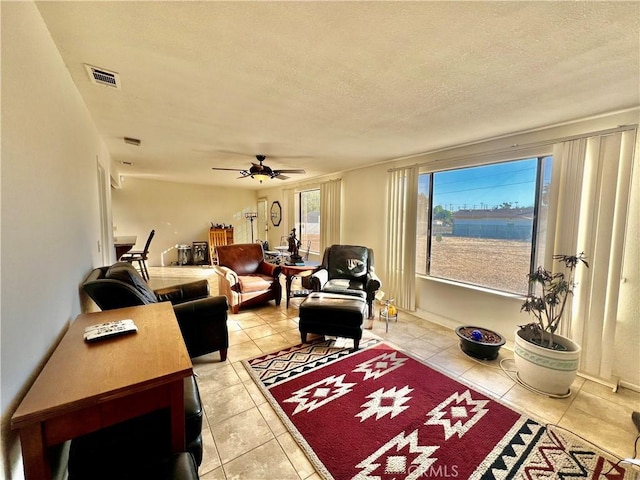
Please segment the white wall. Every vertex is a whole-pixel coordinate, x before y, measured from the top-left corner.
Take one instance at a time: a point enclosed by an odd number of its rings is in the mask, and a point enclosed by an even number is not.
[[[114,232],[115,236],[137,235],[137,249],[142,249],[150,231],[154,228],[156,232],[150,247],[149,265],[153,266],[162,265],[167,266],[178,260],[176,245],[191,245],[193,241],[208,241],[208,234],[211,223],[234,225],[234,243],[251,242],[250,222],[244,218],[244,213],[257,210],[257,191],[251,190],[166,182],[126,177],[122,183],[122,188],[112,190],[112,203]],[[254,221],[254,238],[256,238],[256,226]]]
[[[79,286],[83,278],[102,258],[97,248],[100,237],[97,162],[102,163],[108,175],[110,158],[33,2],[2,2],[1,22],[2,32],[2,187],[1,194],[2,222],[1,279],[1,349],[2,465],[1,478],[23,478],[19,442],[10,428],[10,417],[33,379],[34,374],[69,323],[80,313]]]

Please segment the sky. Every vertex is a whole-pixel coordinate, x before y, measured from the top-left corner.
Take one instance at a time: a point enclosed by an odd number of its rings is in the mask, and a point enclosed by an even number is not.
[[[535,202],[535,193],[537,170],[537,158],[531,158],[522,160],[499,163],[490,165],[439,172],[434,173],[434,197],[433,206],[440,205],[448,210],[492,208],[499,206],[506,202],[511,203],[512,208],[521,207],[532,207]],[[419,192],[428,194],[428,175],[421,175],[419,182]],[[545,181],[548,181],[550,168],[545,168]],[[552,162],[545,162],[549,167]]]

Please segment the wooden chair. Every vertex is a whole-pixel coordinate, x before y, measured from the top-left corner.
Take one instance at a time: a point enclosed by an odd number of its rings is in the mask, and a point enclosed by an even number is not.
[[[218,257],[216,249],[217,246],[227,246],[227,235],[225,231],[221,229],[222,230],[214,230],[210,232],[210,252],[212,264],[218,264]]]
[[[140,272],[143,278],[147,281],[149,281],[149,274],[147,268],[146,262],[148,258],[148,253],[150,244],[155,234],[155,230],[152,230],[149,235],[142,251],[130,251],[120,257],[120,261],[128,262],[133,264],[133,262],[138,262]]]

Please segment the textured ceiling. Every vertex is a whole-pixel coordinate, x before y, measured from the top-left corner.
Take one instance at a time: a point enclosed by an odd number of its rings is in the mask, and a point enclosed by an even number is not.
[[[36,4],[121,174],[164,180],[253,187],[258,183],[232,172],[212,171],[211,167],[247,169],[256,153],[267,155],[266,164],[275,169],[304,168],[308,175],[290,175],[293,181],[455,145],[637,106],[640,102],[640,2],[83,2],[45,2]],[[91,84],[84,63],[119,72],[122,88],[117,90]],[[139,148],[123,143],[123,136],[140,138]]]

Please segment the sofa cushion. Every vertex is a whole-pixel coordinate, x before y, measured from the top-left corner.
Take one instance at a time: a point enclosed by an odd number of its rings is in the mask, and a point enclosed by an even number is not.
[[[157,298],[154,292],[150,288],[135,268],[130,264],[126,262],[118,262],[110,267],[105,274],[105,278],[115,280],[121,281],[135,288],[141,295],[144,299],[146,303],[157,303]]]
[[[240,291],[243,293],[257,292],[269,290],[274,280],[272,277],[267,277],[259,275],[241,275],[237,277],[240,284]]]
[[[364,281],[356,279],[333,279],[327,281],[321,291],[350,295],[360,296],[361,293],[365,291],[366,286]]]

